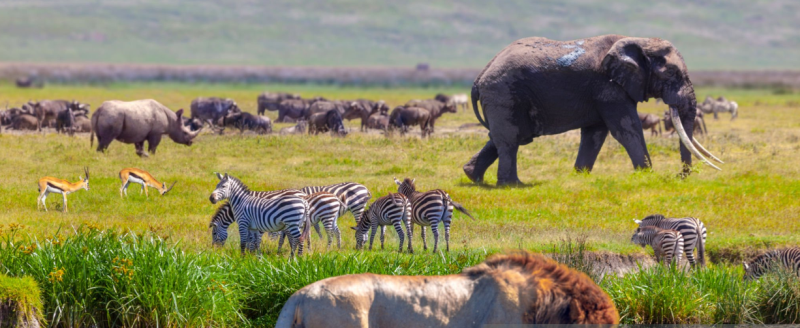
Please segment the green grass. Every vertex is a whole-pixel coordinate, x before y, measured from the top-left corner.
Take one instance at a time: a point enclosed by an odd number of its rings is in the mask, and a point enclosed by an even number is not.
[[[408,1],[400,5],[390,1],[363,2],[348,0],[294,2],[285,0],[266,3],[245,1],[222,3],[207,0],[193,1],[98,1],[7,1],[0,12],[1,61],[138,63],[327,66],[393,66],[412,67],[420,62],[430,63],[433,67],[482,68],[500,49],[520,38],[534,36],[568,40],[604,34],[623,34],[646,37],[659,37],[672,41],[682,53],[691,69],[789,69],[799,67],[799,59],[795,2],[784,0],[765,3],[739,0],[714,3],[658,3],[627,0],[610,5],[604,2],[584,1],[504,1],[498,4],[479,1]]]
[[[487,254],[518,248],[544,252],[608,251],[629,254],[643,251],[627,242],[635,226],[632,220],[654,213],[701,218],[709,230],[707,249],[712,260],[737,261],[759,249],[800,243],[799,206],[800,191],[800,132],[798,94],[761,89],[740,90],[698,89],[699,97],[723,95],[740,103],[740,117],[736,121],[707,119],[711,134],[703,143],[726,162],[721,173],[699,164],[695,173],[683,181],[676,176],[680,169],[677,138],[646,137],[655,168],[635,173],[623,148],[609,137],[592,174],[576,174],[572,169],[580,138],[574,132],[537,139],[519,150],[520,178],[531,185],[519,188],[498,188],[474,185],[465,178],[459,167],[486,143],[486,134],[455,131],[460,125],[477,121],[471,112],[445,115],[437,124],[437,133],[426,141],[414,136],[387,138],[379,134],[352,133],[345,138],[240,134],[201,134],[191,148],[176,144],[165,138],[156,155],[143,159],[136,156],[132,146],[114,142],[105,155],[90,148],[87,134],[74,137],[33,133],[0,135],[0,170],[5,173],[0,189],[0,224],[5,238],[0,269],[12,276],[30,275],[42,286],[46,319],[56,325],[110,323],[130,325],[158,323],[169,326],[200,325],[270,325],[287,297],[300,287],[328,276],[361,272],[396,274],[448,274],[482,261]],[[450,254],[396,254],[397,237],[389,229],[386,250],[354,252],[351,215],[340,220],[344,250],[326,250],[324,241],[314,237],[313,252],[293,263],[274,253],[275,241],[264,242],[264,258],[238,256],[236,233],[222,250],[212,250],[208,224],[215,207],[207,201],[217,182],[213,172],[228,172],[258,191],[349,181],[364,183],[376,198],[397,190],[392,178],[413,177],[422,190],[442,188],[477,217],[475,223],[456,213],[453,223]],[[790,280],[758,282],[757,288],[741,282],[738,268],[719,265],[697,274],[657,271],[620,278],[606,277],[602,281],[629,323],[679,322],[683,323],[798,322],[784,304],[768,300],[794,300],[797,294]],[[255,96],[263,89],[298,92],[308,97],[320,95],[336,99],[384,99],[394,106],[413,98],[428,98],[439,92],[467,92],[463,89],[395,88],[356,88],[310,85],[149,84],[55,85],[39,90],[22,90],[0,83],[0,99],[15,105],[31,99],[79,99],[96,107],[105,100],[155,98],[174,110],[187,107],[194,97],[215,95],[235,98],[245,111],[255,111]],[[59,213],[59,195],[49,196],[49,212],[36,211],[37,179],[45,175],[76,180],[84,165],[91,168],[90,190],[69,194],[70,213]],[[140,167],[165,182],[179,181],[169,195],[146,198],[130,188],[128,198],[120,198],[118,172],[124,167]],[[134,271],[131,280],[115,281],[116,258]],[[553,246],[574,235],[586,236],[579,249]],[[661,304],[642,304],[640,293],[665,296]],[[658,113],[664,110],[652,102],[641,105],[640,111]],[[64,272],[60,284],[50,283],[51,273]],[[564,261],[580,268],[582,258],[564,257]],[[491,184],[496,180],[494,165],[486,175]],[[421,241],[417,232],[414,247],[421,251]],[[357,131],[358,120],[346,124]],[[671,279],[655,285],[661,275]],[[207,290],[221,283],[226,289]],[[687,286],[677,291],[668,284]]]

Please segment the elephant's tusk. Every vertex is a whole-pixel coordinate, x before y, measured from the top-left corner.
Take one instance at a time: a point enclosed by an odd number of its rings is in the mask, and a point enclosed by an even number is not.
[[[712,154],[697,141],[696,138],[692,137],[692,141],[695,146],[700,152],[718,162],[719,163],[723,164],[725,163]]]
[[[683,143],[690,151],[693,154],[706,164],[716,169],[721,171],[721,169],[713,164],[709,161],[695,148],[693,143],[689,138],[682,124],[678,115],[678,111],[674,107],[670,109],[671,118],[675,127],[678,132],[680,138]]]

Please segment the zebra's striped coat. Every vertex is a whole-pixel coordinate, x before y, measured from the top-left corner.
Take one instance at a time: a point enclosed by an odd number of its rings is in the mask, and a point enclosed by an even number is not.
[[[212,218],[210,226],[212,228],[212,244],[219,246],[224,246],[228,236],[227,230],[232,223],[236,221],[233,210],[230,203],[226,202],[219,207]],[[263,232],[257,231],[249,230],[246,238],[240,241],[240,246],[242,253],[246,250],[250,252],[255,252],[260,248]],[[294,189],[285,189],[274,191],[251,191],[253,196],[265,199],[272,199],[287,196],[305,196],[304,192]],[[277,236],[277,232],[273,233]]]
[[[237,179],[226,174],[223,176],[218,174],[220,181],[210,197],[210,201],[214,204],[223,200],[228,199],[239,227],[240,239],[247,242],[249,230],[263,231],[279,231],[286,230],[290,235],[291,251],[290,256],[303,254],[303,242],[308,236],[308,204],[303,197],[295,195],[288,195],[271,199],[256,196],[247,186]],[[215,225],[214,229],[223,229]]]
[[[316,226],[321,222],[325,228],[328,241],[327,247],[330,247],[332,243],[332,236],[336,236],[337,240],[337,247],[341,249],[341,235],[337,221],[347,210],[343,197],[338,196],[328,192],[323,191],[304,196],[302,197],[309,203],[309,219],[311,225]],[[281,232],[278,249],[281,249],[285,236],[285,232]],[[310,238],[307,240],[309,251],[311,246]]]
[[[649,226],[655,226],[662,229],[679,231],[684,236],[684,253],[687,259],[693,266],[697,264],[705,266],[705,246],[707,231],[704,225],[699,219],[691,217],[681,218],[666,218],[662,215],[658,214],[654,214],[644,218],[643,220],[634,220],[640,227]],[[698,252],[696,261],[693,253],[696,248]]]
[[[434,246],[433,250],[434,254],[438,250],[439,233],[438,229],[439,223],[443,223],[445,230],[446,251],[449,251],[450,226],[454,207],[474,220],[474,217],[460,204],[453,201],[445,191],[438,189],[422,192],[416,191],[415,180],[406,178],[402,183],[395,178],[394,180],[398,186],[398,193],[405,195],[411,203],[412,212],[410,226],[408,231],[409,239],[409,252],[413,253],[412,239],[413,235],[413,224],[421,225],[421,233],[423,244],[423,249],[427,251],[426,232],[426,227],[430,226],[434,236]]]
[[[369,190],[364,185],[352,182],[343,182],[337,184],[322,186],[308,186],[301,189],[301,191],[309,195],[322,191],[331,193],[343,198],[343,200],[348,209],[353,215],[356,222],[360,219],[365,208],[371,197]]]
[[[745,279],[756,279],[770,270],[775,269],[778,264],[799,276],[800,276],[800,248],[795,247],[793,248],[787,248],[772,250],[758,256],[749,262],[742,263],[745,271]]]
[[[381,249],[384,249],[385,231],[387,225],[393,225],[399,237],[399,247],[398,251],[402,252],[404,240],[403,225],[405,225],[407,231],[410,231],[410,225],[409,218],[411,211],[411,205],[408,199],[403,194],[395,193],[389,193],[388,195],[379,198],[369,206],[369,208],[364,212],[355,229],[356,249],[362,248],[366,240],[366,233],[371,227],[369,250],[372,250],[375,235],[379,226],[381,232],[380,237]],[[411,250],[410,244],[408,249]]]
[[[684,252],[684,238],[680,232],[676,230],[667,230],[652,226],[644,226],[637,229],[632,237],[631,242],[643,246],[650,245],[653,249],[658,262],[662,262],[662,258],[667,263],[672,263],[673,257],[676,263],[680,263],[682,253]]]

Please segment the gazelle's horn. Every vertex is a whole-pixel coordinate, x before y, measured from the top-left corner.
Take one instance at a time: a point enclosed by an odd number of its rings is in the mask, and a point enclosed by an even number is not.
[[[162,195],[165,195],[166,194],[173,188],[177,181],[176,181],[172,183],[168,189],[166,189]]]
[[[85,175],[86,176],[86,180],[89,180],[89,171],[88,167],[84,167]]]
[[[673,124],[677,131],[679,135],[680,139],[683,143],[689,150],[693,154],[699,158],[703,162],[713,168],[721,171],[721,169],[713,164],[704,157],[695,147],[693,142],[689,138],[680,120],[677,109],[673,107],[670,107],[670,111],[671,117]]]

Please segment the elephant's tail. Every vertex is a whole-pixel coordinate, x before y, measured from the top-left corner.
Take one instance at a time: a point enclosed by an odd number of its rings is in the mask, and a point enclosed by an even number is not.
[[[472,107],[477,118],[482,125],[488,129],[489,129],[488,120],[484,121],[484,120],[479,112],[478,105],[478,101],[480,97],[480,92],[479,94],[478,86],[474,83],[471,92]],[[484,112],[484,117],[485,115],[485,110]]]
[[[93,115],[91,119],[90,136],[90,148],[93,148],[93,143],[95,135],[95,130],[96,120]],[[98,140],[99,142],[99,138],[98,136]]]

